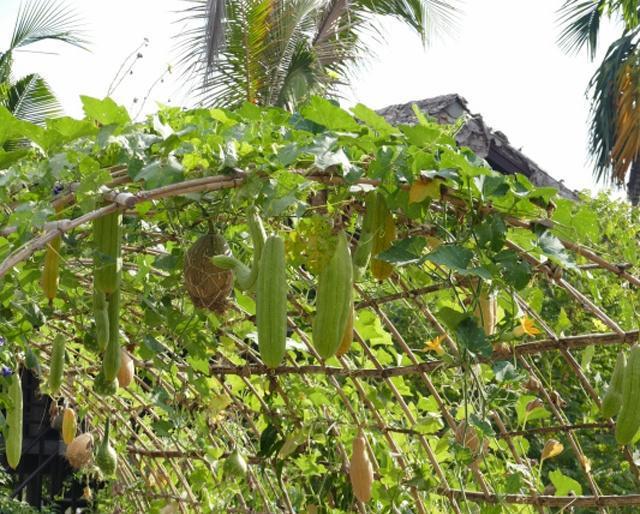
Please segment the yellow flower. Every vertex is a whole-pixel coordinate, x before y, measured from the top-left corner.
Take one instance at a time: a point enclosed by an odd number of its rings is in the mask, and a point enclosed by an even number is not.
[[[552,458],[560,454],[564,449],[563,445],[558,441],[554,439],[551,439],[546,442],[541,455],[541,461]]]
[[[524,335],[532,336],[542,333],[535,325],[533,320],[527,316],[520,317],[520,325],[513,329],[513,335],[516,337],[521,337]]]
[[[428,342],[427,341],[425,349],[427,351],[435,351],[439,355],[444,354],[444,350],[442,347],[442,343],[445,338],[445,335],[441,335]]]

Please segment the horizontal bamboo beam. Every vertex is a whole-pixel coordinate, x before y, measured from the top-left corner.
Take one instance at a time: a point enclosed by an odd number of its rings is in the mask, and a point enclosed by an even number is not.
[[[348,369],[321,365],[287,366],[281,366],[274,368],[268,368],[263,365],[229,366],[210,365],[210,373],[218,375],[238,375],[246,378],[255,375],[299,375],[322,374],[329,376],[338,376],[352,378],[384,378],[410,375],[425,372],[431,372],[439,368],[448,367],[453,365],[440,360],[434,360],[416,364],[384,368]],[[593,345],[634,344],[640,335],[640,330],[634,330],[621,334],[613,333],[580,335],[561,338],[539,340],[513,346],[509,351],[501,352],[488,358],[478,359],[482,362],[493,362],[499,360],[509,360],[516,356],[535,354],[554,350],[582,348]]]
[[[440,495],[461,501],[467,500],[476,503],[505,504],[538,505],[548,507],[619,507],[640,505],[640,494],[618,495],[586,496],[560,496],[540,495],[536,497],[530,496],[511,494],[501,495],[459,490],[452,489],[448,490],[438,489]]]
[[[615,425],[605,422],[595,422],[593,423],[586,423],[570,425],[557,425],[520,430],[516,431],[506,432],[503,434],[499,434],[496,436],[502,438],[520,436],[524,436],[532,434],[536,434],[566,432],[577,430],[591,430],[595,429],[600,430],[609,430]]]

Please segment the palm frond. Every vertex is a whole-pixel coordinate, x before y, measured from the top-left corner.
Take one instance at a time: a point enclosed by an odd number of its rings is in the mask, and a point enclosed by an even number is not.
[[[273,104],[287,109],[293,111],[311,95],[322,87],[322,82],[313,52],[309,45],[300,40],[291,57],[284,81],[279,88],[277,100]]]
[[[360,6],[375,14],[396,18],[414,29],[420,36],[425,44],[439,32],[447,33],[456,27],[458,20],[460,0],[354,0],[354,5]]]
[[[86,48],[87,41],[84,37],[80,27],[79,20],[74,11],[56,0],[29,0],[20,8],[17,18],[10,44],[9,51],[45,40],[56,40],[82,48]]]
[[[631,30],[637,26],[640,20],[639,16],[640,16],[638,0],[612,0],[612,5],[610,9],[619,11],[621,14],[627,30]]]
[[[349,0],[330,0],[323,10],[318,24],[317,33],[314,39],[314,45],[320,44],[330,38],[335,31],[341,17],[342,17],[347,13],[349,6]]]
[[[273,12],[272,19],[272,27],[269,37],[268,50],[265,54],[264,63],[270,80],[265,100],[266,104],[276,104],[283,95],[283,91],[286,87],[288,75],[293,70],[298,68],[292,64],[296,55],[305,45],[307,48],[316,35],[317,25],[315,15],[319,6],[319,2],[315,0],[276,1],[276,7]]]
[[[605,8],[608,4],[608,0],[566,0],[562,7],[558,10],[558,20],[563,28],[558,38],[558,43],[561,48],[568,53],[574,53],[579,51],[586,46],[591,59],[595,57],[598,41],[599,30]]]
[[[195,91],[206,104],[231,106],[246,100],[266,105],[282,105],[291,108],[311,91],[331,92],[334,86],[345,82],[354,63],[358,62],[368,52],[362,43],[362,32],[374,30],[376,15],[393,16],[410,25],[426,40],[432,33],[435,22],[445,27],[454,22],[457,0],[226,0],[224,22],[224,45],[220,47],[212,63],[210,49],[211,43],[208,26],[211,21],[211,0],[186,0],[190,4],[180,21],[184,25],[178,45],[181,63],[185,74],[191,77],[199,75],[204,79]]]
[[[183,76],[188,79],[203,73],[207,67],[206,55],[207,51],[206,28],[208,12],[206,0],[183,0],[190,5],[181,10],[181,17],[175,21],[180,27],[175,37],[176,41],[177,58],[178,64],[182,71]]]
[[[638,56],[633,54],[624,64],[618,79],[619,94],[617,99],[616,114],[616,132],[611,155],[612,165],[612,175],[613,181],[619,184],[623,184],[629,167],[640,157],[640,69],[638,65]]]
[[[0,52],[0,83],[10,82],[11,78],[11,74],[13,62],[12,53],[10,52]]]
[[[233,106],[242,101],[263,102],[264,89],[267,82],[267,70],[264,62],[271,28],[273,0],[229,0],[226,7],[228,15],[225,28],[226,42],[217,59],[211,68],[206,70],[204,82],[200,88],[201,93],[208,103],[216,105]],[[195,64],[194,69],[204,69]],[[205,56],[201,53],[201,58]]]
[[[206,16],[207,22],[205,32],[207,67],[212,67],[216,61],[225,43],[225,12],[226,0],[207,0]]]
[[[45,80],[37,74],[31,74],[22,78],[9,87],[4,102],[4,106],[17,118],[36,124],[42,124],[46,118],[57,116],[62,113],[62,108]]]
[[[622,37],[611,44],[603,61],[596,71],[589,84],[589,92],[591,99],[589,143],[589,152],[594,162],[594,176],[597,182],[615,182],[619,179],[612,167],[613,148],[616,144],[618,116],[617,111],[620,105],[620,81],[626,69],[629,58],[637,52],[637,34],[633,32]]]

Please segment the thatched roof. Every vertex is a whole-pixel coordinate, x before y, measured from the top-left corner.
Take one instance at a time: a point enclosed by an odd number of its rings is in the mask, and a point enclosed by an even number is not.
[[[463,116],[467,121],[458,134],[457,141],[460,146],[466,146],[470,148],[478,155],[483,158],[496,170],[506,174],[510,174],[518,172],[528,177],[531,182],[538,186],[553,187],[557,189],[562,196],[573,199],[577,199],[577,194],[565,186],[562,182],[555,179],[520,151],[512,146],[505,134],[486,125],[481,115],[471,113],[464,98],[456,94],[451,94],[402,104],[388,106],[377,112],[382,115],[392,124],[412,124],[417,122],[411,106],[415,104],[423,112],[427,113],[441,123],[451,124]]]

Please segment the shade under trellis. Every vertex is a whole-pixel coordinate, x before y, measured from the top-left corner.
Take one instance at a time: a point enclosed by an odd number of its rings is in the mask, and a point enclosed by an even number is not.
[[[527,197],[527,209],[501,201],[505,195],[471,192],[468,179],[459,188],[449,174],[349,178],[332,167],[322,170],[313,165],[272,176],[260,169],[228,170],[223,173],[145,189],[124,166],[113,167],[102,207],[77,213],[79,199],[73,185],[55,201],[56,208],[79,215],[50,223],[45,231],[6,256],[0,267],[0,277],[39,268],[38,252],[59,235],[64,235],[60,292],[33,342],[46,369],[53,335],[60,332],[68,338],[68,360],[61,394],[78,405],[100,436],[104,419],[110,417],[120,461],[111,489],[97,495],[98,505],[138,512],[338,512],[465,512],[478,506],[485,512],[544,512],[557,508],[587,510],[638,509],[640,476],[631,447],[616,445],[614,420],[601,418],[599,409],[616,353],[637,341],[639,333],[628,308],[601,288],[611,283],[627,303],[636,300],[639,282],[629,265],[613,263],[571,238],[576,233],[554,215],[549,193],[519,192],[516,179],[497,177],[483,167],[477,175],[494,179]],[[255,335],[255,294],[236,289],[223,315],[195,308],[181,286],[181,258],[209,221],[226,237],[234,253],[248,263],[252,255],[244,217],[244,205],[259,204],[269,232],[283,233],[287,243],[288,343],[285,361],[273,370],[262,365]],[[316,352],[311,336],[318,271],[331,250],[335,227],[344,228],[354,249],[360,236],[365,193],[372,187],[385,192],[396,227],[396,240],[378,257],[394,267],[390,277],[379,282],[367,271],[354,286],[355,329],[353,346],[345,356],[324,361]],[[121,327],[136,365],[136,383],[112,396],[100,396],[91,384],[100,367],[91,326],[91,246],[84,243],[91,220],[120,211],[124,221]],[[351,442],[363,428],[375,475],[373,500],[366,504],[354,500],[348,476]],[[481,291],[496,297],[496,326],[483,330],[477,307]],[[249,463],[245,476],[231,476],[223,463],[237,449]],[[273,206],[289,194],[301,197],[296,210]],[[542,454],[551,439],[557,451]],[[461,426],[476,436],[471,444]]]

